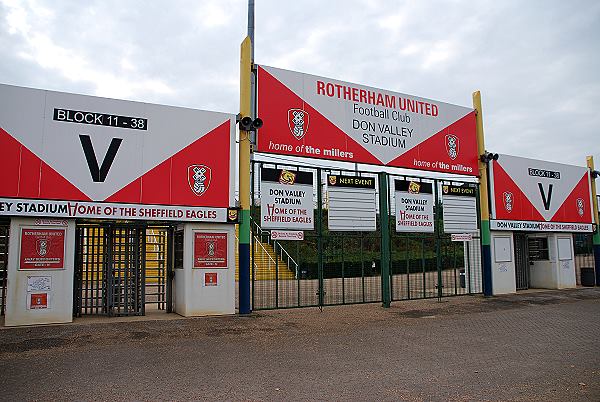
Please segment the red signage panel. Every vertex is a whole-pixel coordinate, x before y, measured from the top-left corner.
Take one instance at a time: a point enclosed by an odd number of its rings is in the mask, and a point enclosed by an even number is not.
[[[22,228],[21,235],[20,269],[64,269],[65,229]]]
[[[225,208],[233,204],[235,115],[229,114],[33,89],[0,84],[0,148],[4,151],[0,160],[0,215],[62,218],[81,213],[81,208],[100,219],[112,219],[105,213],[107,204],[124,209],[119,213],[123,219],[160,219],[166,216],[144,216],[134,213],[147,211],[129,209],[137,206],[164,207]],[[177,216],[177,220],[199,221],[215,221],[209,217]],[[27,200],[49,203],[42,208],[29,208]]]
[[[48,307],[48,294],[46,293],[34,293],[30,295],[30,309],[47,309]]]
[[[206,272],[205,275],[205,286],[218,286],[218,276],[216,272]]]
[[[269,153],[389,166],[477,176],[478,166],[475,113],[473,109],[418,97],[310,75],[263,66],[258,66],[258,113],[265,122],[258,135],[257,151]]]
[[[193,268],[228,268],[227,261],[227,233],[199,232],[194,232],[194,261]]]
[[[492,191],[492,229],[559,231],[590,231],[593,220],[593,214],[590,179],[588,168],[499,154],[499,159],[491,163]]]

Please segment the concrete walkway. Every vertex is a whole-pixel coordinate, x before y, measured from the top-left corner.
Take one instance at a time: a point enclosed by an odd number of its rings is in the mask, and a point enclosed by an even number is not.
[[[388,310],[374,304],[305,309],[265,311],[247,316],[180,319],[176,316],[156,315],[147,320],[78,320],[77,324],[6,329],[0,331],[0,400],[378,400],[487,400],[498,401],[539,400],[600,401],[600,287],[574,290],[535,292],[486,299],[479,296],[397,302]]]

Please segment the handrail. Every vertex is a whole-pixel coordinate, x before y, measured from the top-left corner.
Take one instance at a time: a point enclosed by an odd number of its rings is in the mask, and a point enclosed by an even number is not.
[[[290,261],[294,266],[294,268],[296,279],[298,279],[298,273],[299,268],[297,263],[296,262],[283,247],[280,243],[277,243],[278,248],[279,246],[281,260],[285,260],[284,259],[283,253],[285,253],[287,260],[288,270],[290,267]],[[277,252],[276,248],[274,245],[275,252]]]
[[[266,232],[267,238],[267,243],[272,246],[276,255],[278,254],[277,247],[279,247],[279,255],[282,261],[286,262],[288,268],[294,271],[296,279],[298,279],[299,271],[299,266],[297,262],[293,259],[281,244],[276,241],[272,245],[271,243],[270,233],[262,229],[255,220],[251,218],[251,222],[255,225],[255,232],[260,234],[262,239],[262,235]],[[291,268],[293,264],[293,269]]]

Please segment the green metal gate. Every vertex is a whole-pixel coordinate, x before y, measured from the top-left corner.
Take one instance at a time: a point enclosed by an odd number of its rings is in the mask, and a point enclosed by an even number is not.
[[[252,306],[253,310],[382,302],[382,252],[381,217],[377,210],[375,231],[330,231],[328,221],[328,204],[326,184],[328,174],[377,178],[377,174],[334,169],[259,162],[252,163],[251,253],[251,288]],[[390,258],[389,289],[393,300],[451,296],[481,292],[481,257],[479,236],[475,233],[471,241],[454,242],[441,229],[441,196],[436,203],[436,232],[431,234],[395,233],[393,210],[383,218],[383,224],[389,225],[391,235],[389,241]],[[309,172],[313,174],[316,191],[314,198],[314,230],[304,231],[304,241],[273,241],[269,231],[260,227],[260,167]],[[393,192],[390,185],[383,191],[388,197],[388,205],[393,205]],[[440,180],[432,180],[437,187],[445,183]],[[378,184],[376,190],[377,200],[380,192]]]
[[[461,241],[452,241],[452,235],[444,232],[443,215],[443,200],[440,189],[443,185],[466,186],[476,188],[475,183],[422,178],[411,176],[390,176],[390,184],[394,179],[421,181],[431,183],[434,190],[434,231],[430,233],[417,233],[395,232],[395,212],[393,207],[389,209],[393,219],[390,219],[391,247],[390,285],[391,301],[453,296],[478,293],[482,293],[482,262],[480,237],[479,233],[470,233],[471,240]],[[394,195],[391,183],[390,186],[390,205],[394,205]]]

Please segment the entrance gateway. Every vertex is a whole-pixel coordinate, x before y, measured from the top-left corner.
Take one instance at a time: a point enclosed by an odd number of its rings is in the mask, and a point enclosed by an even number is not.
[[[114,316],[145,315],[151,310],[173,312],[186,316],[234,313],[234,285],[235,267],[234,248],[236,213],[234,197],[234,115],[0,85],[0,142],[4,152],[0,167],[3,172],[0,190],[0,269],[2,276],[2,306],[7,326],[69,322],[76,316],[95,314]]]
[[[478,159],[474,109],[408,95],[261,65],[257,67],[257,113],[266,124],[257,133],[256,151],[251,168],[251,299],[253,310],[387,301],[478,293],[483,291],[478,209]],[[424,171],[464,175],[462,179],[445,180]],[[313,158],[310,163],[285,161],[282,156]],[[364,165],[379,165],[373,169]]]
[[[492,231],[492,281],[494,294],[510,293],[530,288],[543,288],[558,289],[575,287],[579,281],[576,275],[576,264],[581,259],[576,259],[574,235],[591,234],[593,218],[590,175],[587,168],[499,154],[498,160],[492,161],[490,166],[492,209],[492,219],[490,223]]]

